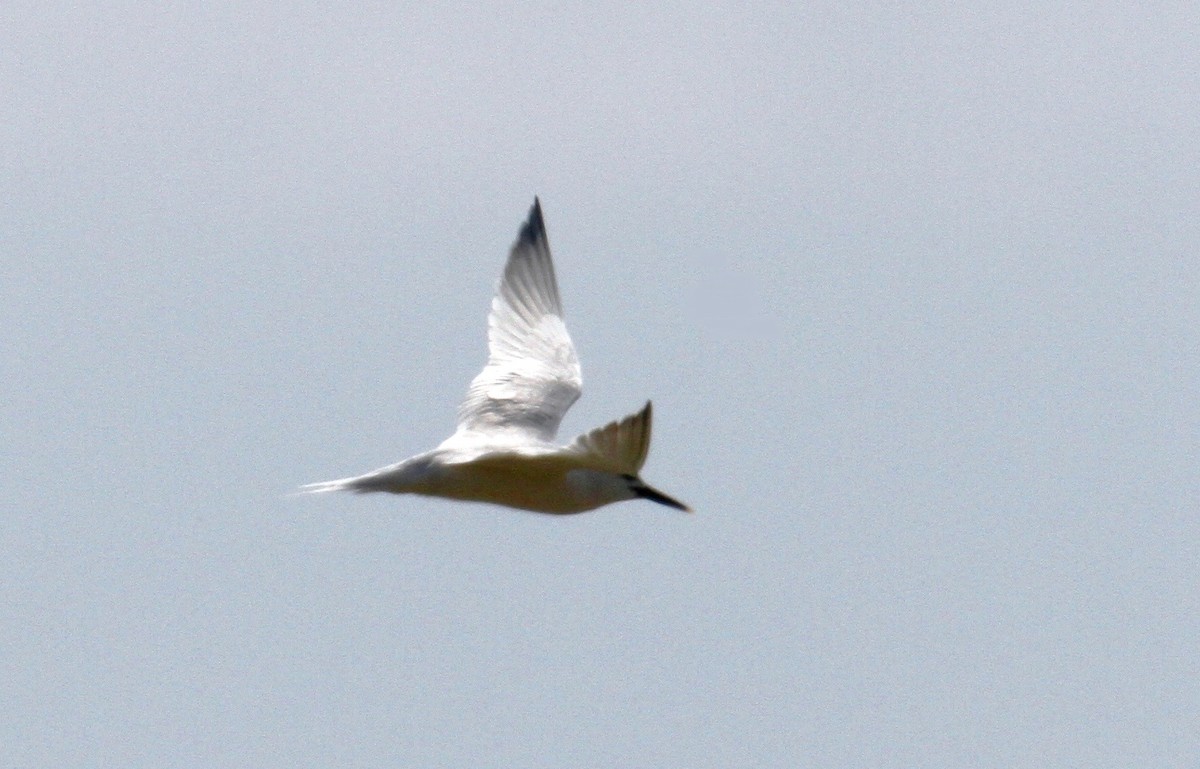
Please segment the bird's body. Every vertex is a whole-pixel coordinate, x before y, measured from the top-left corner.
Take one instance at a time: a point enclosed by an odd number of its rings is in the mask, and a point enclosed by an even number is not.
[[[560,421],[581,393],[582,381],[578,359],[564,323],[559,295],[538,199],[513,246],[489,316],[489,358],[483,370],[475,377],[459,410],[457,431],[437,448],[367,474],[303,487],[308,492],[337,491],[409,493],[460,500],[492,503],[537,512],[562,514],[582,512],[623,500],[644,498],[686,511],[688,507],[641,482],[638,474],[648,454],[651,426],[650,402],[639,412],[585,434],[566,446],[553,443]]]
[[[626,495],[627,483],[611,474],[581,467],[578,458],[556,448],[548,447],[540,451],[522,450],[487,449],[466,460],[460,451],[436,449],[357,478],[331,482],[333,489],[344,488],[362,492],[377,491],[396,493],[413,493],[466,501],[488,502],[531,511],[551,513],[571,513],[582,512],[620,499],[635,498],[633,492]]]

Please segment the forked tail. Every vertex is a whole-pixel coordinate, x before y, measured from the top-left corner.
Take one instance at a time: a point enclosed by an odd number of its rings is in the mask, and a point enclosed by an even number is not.
[[[347,490],[356,491],[361,490],[356,487],[354,478],[336,480],[306,484],[300,487],[299,493],[311,494]]]

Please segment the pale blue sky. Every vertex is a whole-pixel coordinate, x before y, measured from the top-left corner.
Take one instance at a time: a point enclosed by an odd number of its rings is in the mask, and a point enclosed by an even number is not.
[[[765,767],[1193,767],[1200,753],[1200,471],[1197,467],[1200,252],[1200,13],[1183,5],[1144,9],[1121,4],[761,4],[423,6],[388,3],[15,4],[0,11],[0,420],[6,469],[0,499],[0,765],[18,767]],[[486,303],[533,195],[540,194],[586,391],[562,426],[565,438],[655,401],[655,438],[644,477],[698,510],[690,517],[642,501],[563,519],[413,497],[287,496],[298,484],[364,471],[435,445],[452,430],[456,405],[484,359]]]

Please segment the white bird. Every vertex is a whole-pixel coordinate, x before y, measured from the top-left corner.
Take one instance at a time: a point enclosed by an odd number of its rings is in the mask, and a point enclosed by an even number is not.
[[[638,475],[648,455],[651,433],[651,402],[640,411],[584,434],[565,446],[553,443],[562,417],[581,394],[581,372],[576,352],[567,331],[539,201],[537,197],[510,253],[489,315],[489,357],[482,371],[475,377],[459,410],[457,431],[435,449],[363,475],[303,486],[305,492],[337,491],[409,493],[502,505],[537,512],[562,514],[583,512],[619,501],[643,498],[688,512],[689,507],[646,484]]]

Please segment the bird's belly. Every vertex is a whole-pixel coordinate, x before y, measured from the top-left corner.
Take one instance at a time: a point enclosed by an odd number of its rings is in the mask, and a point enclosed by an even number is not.
[[[580,493],[579,485],[569,482],[567,468],[556,467],[554,463],[521,458],[508,461],[489,460],[445,466],[435,479],[416,492],[422,494],[465,501],[492,503],[535,512],[562,514],[585,512],[606,503]]]

